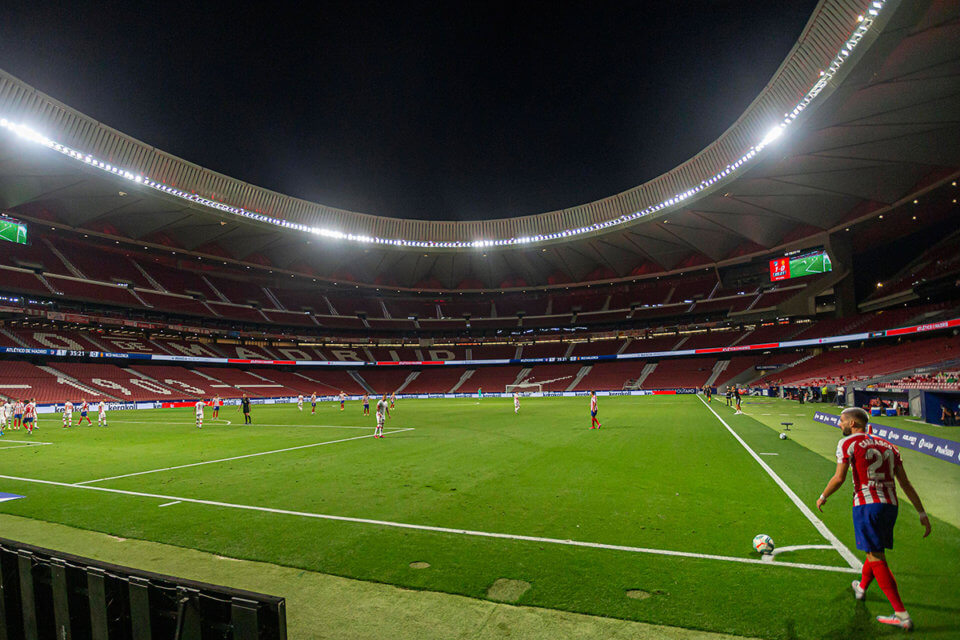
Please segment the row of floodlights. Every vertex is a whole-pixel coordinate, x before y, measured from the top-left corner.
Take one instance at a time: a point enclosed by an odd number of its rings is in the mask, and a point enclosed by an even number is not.
[[[791,111],[785,114],[783,120],[769,130],[761,140],[735,161],[693,187],[639,211],[601,222],[551,233],[492,240],[458,241],[420,241],[355,234],[287,221],[213,200],[197,194],[181,190],[113,165],[54,141],[25,125],[15,123],[5,118],[0,118],[0,127],[8,129],[22,138],[37,143],[96,168],[167,194],[204,206],[264,223],[332,239],[372,244],[422,248],[478,248],[514,246],[571,238],[625,224],[676,205],[720,182],[754,158],[766,147],[776,141],[826,86],[872,26],[887,0],[877,0],[870,3],[866,16],[858,16],[856,28],[826,69],[820,72],[818,80]]]

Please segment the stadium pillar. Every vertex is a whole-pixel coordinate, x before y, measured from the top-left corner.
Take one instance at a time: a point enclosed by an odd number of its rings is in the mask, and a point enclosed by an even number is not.
[[[854,263],[852,244],[852,238],[848,232],[834,233],[828,238],[827,249],[832,262],[834,272],[844,275],[833,284],[835,296],[835,317],[846,317],[857,313],[856,297],[853,273]]]

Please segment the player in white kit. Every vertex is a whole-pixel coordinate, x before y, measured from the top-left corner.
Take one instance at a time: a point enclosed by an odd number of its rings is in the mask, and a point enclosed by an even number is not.
[[[74,407],[73,403],[71,401],[67,401],[64,405],[63,415],[62,416],[63,428],[67,428],[71,426],[72,422],[72,415]]]
[[[377,424],[374,436],[376,438],[383,438],[383,429],[385,420],[389,413],[387,398],[385,393],[382,398],[377,402],[376,413],[376,420]]]
[[[3,434],[3,428],[7,426],[7,410],[9,406],[5,400],[0,399],[0,436],[4,435]]]
[[[202,428],[202,426],[204,415],[204,408],[205,404],[203,400],[198,400],[195,405],[196,419],[196,428]]]
[[[302,412],[304,399],[303,395],[299,395],[298,398],[297,406],[298,410]]]
[[[98,411],[98,426],[107,427],[106,406],[105,402],[101,400],[97,405]]]
[[[519,412],[520,406],[520,400],[518,392],[515,391],[513,395],[514,402],[515,414]]]

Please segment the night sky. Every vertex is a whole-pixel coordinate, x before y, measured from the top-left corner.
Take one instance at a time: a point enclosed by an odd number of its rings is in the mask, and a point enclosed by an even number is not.
[[[236,9],[241,3],[22,3],[5,3],[0,12],[0,68],[103,123],[197,164],[264,187],[336,207],[383,215],[432,219],[479,219],[531,214],[583,203],[636,186],[690,158],[729,127],[769,80],[798,37],[817,3],[813,0],[785,2],[734,0],[728,2],[540,3],[531,2],[303,3],[303,7]]]

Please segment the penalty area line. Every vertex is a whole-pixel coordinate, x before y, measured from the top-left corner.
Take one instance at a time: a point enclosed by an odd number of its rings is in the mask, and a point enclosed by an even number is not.
[[[818,517],[810,510],[790,487],[783,480],[725,421],[722,417],[718,414],[701,398],[697,396],[703,404],[720,422],[747,451],[753,458],[775,482],[804,515],[850,566],[856,572],[861,572],[862,564],[854,555]]]
[[[149,470],[90,480],[74,483],[77,486],[86,485],[105,481],[137,476],[192,467],[262,456],[310,448],[373,437],[375,433],[366,435],[321,442],[274,450],[241,455],[220,459],[191,463]],[[399,433],[411,430],[415,428],[405,428],[387,432],[383,435]]]
[[[510,540],[586,548],[697,559],[714,560],[771,567],[778,567],[857,574],[861,571],[846,567],[804,563],[772,562],[754,558],[748,558],[619,545],[574,540],[480,531],[390,521],[306,512],[199,499],[110,488],[4,475],[0,475],[0,479],[139,497],[243,510],[314,519],[372,525],[394,528],[487,538]]]

